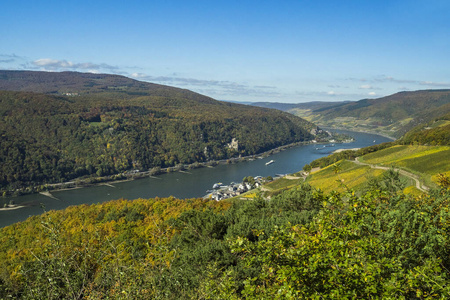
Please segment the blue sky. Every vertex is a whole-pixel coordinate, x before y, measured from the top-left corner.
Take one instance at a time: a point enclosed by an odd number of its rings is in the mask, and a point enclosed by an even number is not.
[[[140,80],[186,88],[220,100],[290,102],[357,100],[365,98],[377,98],[405,90],[437,89],[450,88],[450,1],[444,0],[403,1],[359,0],[322,1],[318,0],[238,1],[202,1],[173,1],[167,0],[151,1],[71,1],[37,1],[5,0],[0,11],[0,69],[96,72],[120,74]]]

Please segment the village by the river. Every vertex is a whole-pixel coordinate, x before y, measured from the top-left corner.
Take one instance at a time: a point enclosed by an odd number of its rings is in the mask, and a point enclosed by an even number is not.
[[[239,196],[253,189],[257,188],[261,186],[268,181],[272,180],[272,177],[268,177],[257,176],[253,177],[249,176],[249,177],[244,178],[244,181],[239,183],[232,182],[228,185],[224,185],[221,183],[215,183],[213,186],[213,190],[208,190],[206,196],[203,197],[206,199],[212,199],[217,201]],[[283,175],[279,175],[275,177],[275,178],[284,176]]]

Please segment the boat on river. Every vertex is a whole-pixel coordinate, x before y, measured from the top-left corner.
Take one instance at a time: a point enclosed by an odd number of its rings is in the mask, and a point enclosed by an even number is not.
[[[265,164],[266,166],[271,164],[274,163],[274,160],[271,160]]]
[[[213,189],[219,189],[222,185],[224,183],[220,182],[219,183],[215,183],[213,186]]]

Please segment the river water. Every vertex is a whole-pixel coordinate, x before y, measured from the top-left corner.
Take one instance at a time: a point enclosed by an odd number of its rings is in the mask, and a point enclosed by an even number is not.
[[[350,143],[322,145],[311,144],[293,147],[265,158],[225,165],[219,165],[212,168],[203,168],[185,171],[188,173],[176,172],[125,182],[111,182],[106,185],[95,186],[87,188],[51,192],[55,199],[39,194],[26,195],[17,197],[4,198],[0,200],[0,204],[8,203],[12,199],[16,205],[26,206],[15,210],[0,211],[0,228],[24,220],[30,216],[40,214],[45,211],[63,209],[72,205],[98,203],[120,198],[129,199],[163,197],[173,196],[179,198],[194,198],[206,195],[206,191],[212,188],[213,184],[219,182],[226,184],[233,182],[241,182],[245,176],[274,176],[278,174],[288,174],[300,171],[304,165],[316,159],[327,155],[338,149],[344,149],[359,148],[390,141],[390,139],[378,135],[340,130],[332,130],[341,133],[345,133],[352,136],[355,140]],[[269,160],[275,160],[271,165],[265,165]]]

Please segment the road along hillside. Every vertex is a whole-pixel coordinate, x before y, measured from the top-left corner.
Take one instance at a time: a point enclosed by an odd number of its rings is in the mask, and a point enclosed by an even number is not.
[[[394,171],[399,172],[399,174],[406,176],[410,178],[415,181],[416,185],[416,188],[423,192],[428,192],[430,188],[422,184],[419,180],[417,175],[411,173],[401,169],[397,168],[393,168]],[[365,165],[375,169],[388,170],[391,168],[372,164],[364,163],[360,161],[359,162],[359,157],[356,157],[354,161],[348,160],[359,165]]]

